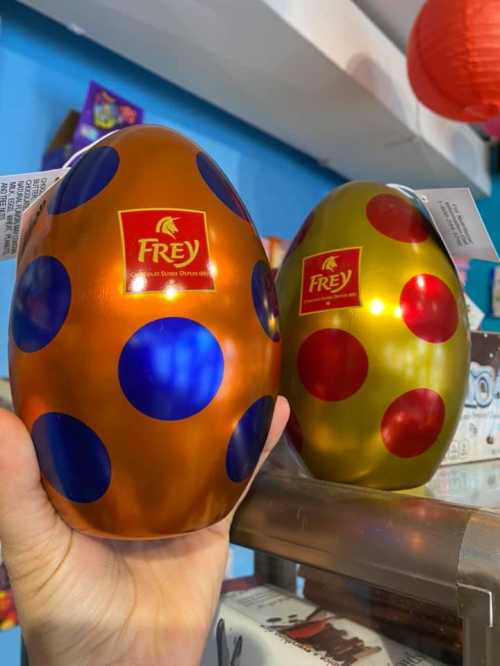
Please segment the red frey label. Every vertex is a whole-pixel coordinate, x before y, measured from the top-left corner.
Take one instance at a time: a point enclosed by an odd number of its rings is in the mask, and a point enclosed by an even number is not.
[[[303,264],[300,309],[300,315],[333,309],[360,305],[359,282],[359,275],[361,248],[357,247],[329,251],[303,258]]]
[[[125,292],[138,293],[172,290],[214,290],[215,286],[211,269],[205,212],[188,210],[166,209],[141,209],[118,211],[121,226],[125,267]]]

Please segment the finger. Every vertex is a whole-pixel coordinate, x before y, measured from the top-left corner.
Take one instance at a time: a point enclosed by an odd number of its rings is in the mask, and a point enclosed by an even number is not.
[[[276,402],[270,429],[263,449],[256,467],[248,484],[236,505],[229,515],[230,522],[238,508],[245,498],[260,470],[282,435],[290,415],[290,409],[289,404],[286,398],[282,396],[278,396]]]
[[[30,436],[23,423],[14,414],[0,409],[0,541],[3,545],[4,554],[7,561],[10,553],[33,550],[46,541],[47,535],[58,521],[56,515],[40,482],[40,472],[36,455]]]
[[[290,407],[286,398],[280,395],[277,398],[270,428],[264,447],[249,485],[251,484],[274,448],[278,442],[283,433],[290,416]]]

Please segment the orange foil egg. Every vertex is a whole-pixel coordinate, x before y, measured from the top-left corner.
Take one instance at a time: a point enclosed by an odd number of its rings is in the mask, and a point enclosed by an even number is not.
[[[107,537],[146,538],[164,537],[203,528],[223,518],[232,509],[250,479],[268,433],[278,386],[281,347],[276,294],[264,251],[244,205],[223,173],[201,149],[177,133],[156,126],[138,126],[111,134],[86,153],[34,212],[22,232],[10,325],[10,369],[15,409],[32,434],[48,496],[68,524],[86,533]]]
[[[419,203],[396,190],[377,183],[355,182],[336,189],[314,209],[294,239],[277,278],[284,352],[282,390],[291,403],[293,414],[287,431],[313,473],[323,479],[387,489],[402,489],[421,485],[430,479],[444,455],[459,421],[467,382],[469,361],[469,333],[462,290],[455,270]]]

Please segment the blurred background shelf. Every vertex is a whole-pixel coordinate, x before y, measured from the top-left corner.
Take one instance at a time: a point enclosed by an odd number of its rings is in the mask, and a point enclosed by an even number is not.
[[[402,182],[413,187],[468,185],[478,197],[491,192],[488,146],[469,125],[451,122],[435,115],[416,101],[407,79],[404,52],[383,32],[382,27],[402,43],[421,2],[390,3],[343,0],[251,0],[182,0],[144,0],[140,4],[132,0],[88,0],[84,3],[53,0],[22,0],[27,5],[138,64],[309,155],[347,178]]]

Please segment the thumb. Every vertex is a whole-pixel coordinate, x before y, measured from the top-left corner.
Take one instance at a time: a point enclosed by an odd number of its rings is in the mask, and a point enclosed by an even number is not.
[[[37,549],[46,543],[55,526],[60,522],[41,484],[39,467],[34,447],[29,434],[24,425],[14,414],[0,409],[0,539],[6,561],[9,562],[10,557]]]
[[[290,407],[288,401],[284,396],[278,395],[275,405],[273,416],[267,438],[264,447],[249,485],[251,485],[272,451],[277,444],[283,433],[290,416]]]
[[[268,435],[263,449],[258,462],[249,483],[240,497],[236,505],[225,520],[230,524],[236,512],[250,490],[255,479],[262,467],[282,435],[290,415],[290,407],[286,398],[279,394],[276,401],[272,420]]]

